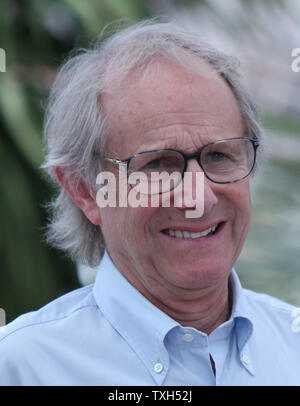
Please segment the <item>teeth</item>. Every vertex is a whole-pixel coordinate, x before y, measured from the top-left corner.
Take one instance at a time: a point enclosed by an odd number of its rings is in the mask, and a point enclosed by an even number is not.
[[[170,229],[166,230],[166,233],[171,236],[178,238],[191,238],[193,239],[202,237],[206,236],[212,232],[216,231],[217,225],[214,226],[202,232],[192,233],[191,233],[187,231],[174,230]]]

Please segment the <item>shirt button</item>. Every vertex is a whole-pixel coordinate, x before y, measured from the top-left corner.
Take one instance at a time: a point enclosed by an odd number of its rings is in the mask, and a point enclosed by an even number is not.
[[[250,361],[247,355],[243,355],[242,358],[242,362],[247,365],[251,362]]]
[[[156,363],[154,366],[154,371],[157,373],[161,373],[163,369],[163,365],[160,363]]]
[[[182,338],[184,340],[182,341],[188,342],[192,342],[194,340],[194,336],[192,334],[188,333],[187,333],[185,334],[184,334]]]

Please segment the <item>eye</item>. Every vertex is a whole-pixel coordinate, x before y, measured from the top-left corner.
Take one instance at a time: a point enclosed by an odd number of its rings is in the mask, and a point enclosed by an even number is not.
[[[228,156],[221,152],[215,151],[210,153],[209,153],[206,158],[207,162],[221,162],[231,158],[228,157]]]
[[[145,164],[143,168],[145,170],[151,170],[160,169],[164,167],[163,159],[161,158],[157,158]]]
[[[130,171],[143,171],[148,173],[153,172],[162,172],[166,171],[170,173],[174,171],[181,171],[184,161],[180,153],[173,151],[162,151],[155,151],[143,153],[137,155],[132,158],[130,166]]]

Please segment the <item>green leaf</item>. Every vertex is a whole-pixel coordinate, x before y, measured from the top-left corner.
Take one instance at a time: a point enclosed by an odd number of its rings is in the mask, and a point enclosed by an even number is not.
[[[33,167],[36,168],[40,166],[42,161],[42,151],[43,151],[41,134],[29,110],[24,86],[20,83],[8,72],[0,74],[0,111],[4,122],[9,131],[11,136],[21,152]]]

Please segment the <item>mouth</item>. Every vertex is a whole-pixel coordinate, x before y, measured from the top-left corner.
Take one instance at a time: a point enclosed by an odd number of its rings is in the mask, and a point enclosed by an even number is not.
[[[171,237],[178,239],[198,239],[211,236],[217,234],[222,227],[224,223],[225,222],[220,222],[202,231],[198,231],[192,232],[187,230],[181,229],[165,229],[161,232],[168,236]]]

